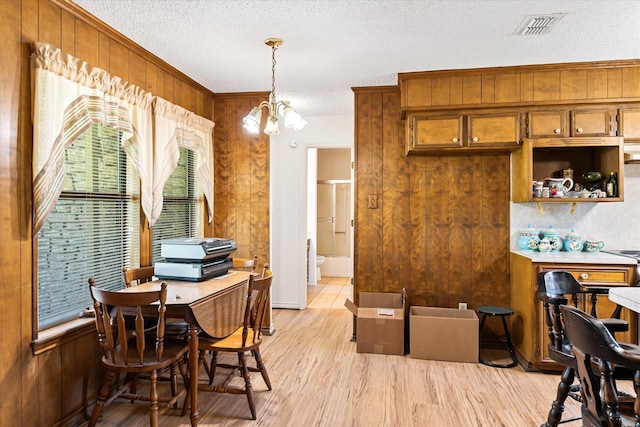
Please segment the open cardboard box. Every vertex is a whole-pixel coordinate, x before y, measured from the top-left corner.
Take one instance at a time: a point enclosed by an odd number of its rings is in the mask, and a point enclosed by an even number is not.
[[[405,294],[404,289],[402,293],[383,293],[361,292],[359,296],[359,306],[349,299],[345,300],[345,305],[356,317],[356,347],[358,353],[369,353],[399,355],[405,355],[405,319],[408,312],[405,302]]]
[[[412,306],[410,310],[410,358],[462,362],[477,363],[479,354],[479,327],[478,318],[474,310],[463,310],[451,308],[447,308]]]

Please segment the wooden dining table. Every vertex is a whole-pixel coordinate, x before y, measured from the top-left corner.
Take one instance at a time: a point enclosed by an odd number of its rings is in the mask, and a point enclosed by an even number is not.
[[[198,408],[198,334],[203,332],[212,337],[221,338],[228,336],[241,326],[248,292],[249,272],[237,271],[231,271],[227,274],[200,282],[173,280],[156,280],[120,290],[124,293],[159,290],[162,282],[167,282],[167,294],[165,318],[183,319],[188,323],[189,373],[190,414],[191,426],[197,426],[199,417]],[[149,313],[157,312],[157,308],[150,306]]]

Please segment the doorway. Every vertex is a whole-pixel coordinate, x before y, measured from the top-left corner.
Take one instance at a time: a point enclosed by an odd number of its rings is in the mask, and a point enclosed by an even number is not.
[[[308,197],[307,204],[308,222],[307,226],[308,248],[308,285],[312,286],[320,284],[335,277],[351,279],[353,268],[353,239],[352,216],[353,209],[352,160],[352,148],[308,148]]]

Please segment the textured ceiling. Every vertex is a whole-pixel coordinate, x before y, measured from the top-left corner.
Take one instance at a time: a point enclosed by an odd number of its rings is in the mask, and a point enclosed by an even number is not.
[[[548,63],[640,58],[640,0],[506,1],[462,0],[434,1],[334,0],[282,1],[192,0],[74,0],[77,4],[128,37],[214,92],[268,91],[271,87],[271,50],[263,43],[266,38],[277,37],[285,41],[276,53],[276,88],[278,99],[288,99],[302,116],[344,114],[354,111],[352,87],[397,84],[397,73],[405,72]],[[527,15],[565,13],[548,35],[518,36],[513,34]]]

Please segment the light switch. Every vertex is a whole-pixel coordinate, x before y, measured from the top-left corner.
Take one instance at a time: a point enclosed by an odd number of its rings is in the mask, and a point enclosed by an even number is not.
[[[368,197],[368,206],[366,206],[370,209],[377,209],[378,207],[378,201],[377,194],[369,194]]]

